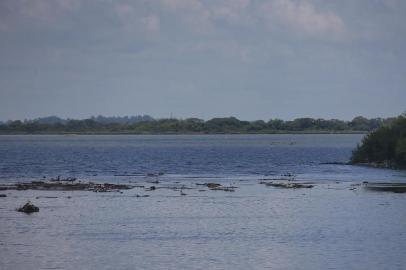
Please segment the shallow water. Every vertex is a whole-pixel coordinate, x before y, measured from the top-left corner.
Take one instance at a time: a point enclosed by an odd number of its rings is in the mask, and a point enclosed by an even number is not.
[[[361,135],[292,135],[224,136],[0,136],[0,149],[1,183],[37,179],[42,177],[71,176],[92,180],[136,183],[145,186],[184,186],[185,196],[181,196],[179,190],[163,189],[148,191],[144,188],[136,188],[118,193],[97,193],[82,191],[69,192],[55,191],[0,191],[8,196],[0,199],[0,269],[377,269],[406,269],[406,194],[366,191],[359,183],[363,181],[405,181],[405,172],[343,165],[323,165],[319,163],[348,161],[352,148],[361,140]],[[313,189],[284,189],[267,187],[259,182],[264,178],[283,178],[288,173],[295,175],[295,179],[312,181],[316,183]],[[210,181],[239,187],[233,192],[215,191],[195,185]],[[40,207],[40,212],[27,215],[14,210],[28,200]],[[145,173],[165,172],[159,177],[146,177]],[[154,185],[149,181],[157,179],[162,182]]]

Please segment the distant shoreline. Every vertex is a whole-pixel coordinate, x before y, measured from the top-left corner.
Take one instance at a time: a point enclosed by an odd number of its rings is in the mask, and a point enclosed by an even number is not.
[[[380,118],[369,119],[362,117],[356,117],[350,121],[346,121],[335,119],[326,120],[324,119],[302,118],[297,118],[293,120],[288,120],[272,119],[268,121],[261,120],[251,121],[243,121],[233,117],[229,117],[213,118],[206,121],[198,118],[176,119],[172,118],[164,119],[156,119],[143,117],[104,117],[100,116],[82,120],[68,119],[63,119],[56,117],[50,117],[31,120],[24,120],[8,121],[5,123],[0,123],[0,134],[9,134],[13,135],[18,134],[59,134],[66,135],[73,134],[110,135],[114,134],[137,135],[178,135],[227,134],[363,134],[373,131],[380,127],[389,125],[395,118],[388,118],[384,119]]]

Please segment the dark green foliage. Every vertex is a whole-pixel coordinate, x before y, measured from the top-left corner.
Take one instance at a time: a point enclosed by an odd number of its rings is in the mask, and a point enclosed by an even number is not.
[[[352,163],[375,163],[390,167],[402,167],[406,166],[406,116],[400,116],[396,119],[391,121],[389,125],[382,126],[373,132],[369,133],[357,147],[353,152],[352,159]]]
[[[398,140],[395,151],[395,158],[397,163],[400,164],[406,164],[406,138],[401,138],[403,139]]]
[[[368,119],[361,117],[356,117],[351,121],[315,119],[311,118],[298,118],[291,121],[285,121],[278,119],[272,119],[267,122],[262,120],[252,121],[242,121],[234,117],[214,118],[210,120],[206,121],[197,118],[179,119],[170,118],[166,119],[154,119],[149,116],[117,117],[108,117],[98,116],[83,120],[63,119],[54,116],[31,120],[17,121],[9,121],[5,123],[0,123],[0,134],[22,134],[75,133],[113,133],[136,134],[218,134],[230,133],[247,134],[292,133],[302,132],[307,133],[330,132],[365,132],[374,130],[378,127],[386,125],[394,120],[392,118],[386,119]],[[403,152],[398,155],[402,158]]]

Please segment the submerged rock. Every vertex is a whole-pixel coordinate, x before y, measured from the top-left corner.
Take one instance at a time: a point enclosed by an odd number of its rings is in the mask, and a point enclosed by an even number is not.
[[[5,194],[0,194],[0,198],[3,197],[7,197],[7,195]]]
[[[28,214],[36,212],[39,212],[39,207],[38,207],[34,205],[29,201],[25,204],[25,205],[17,209],[17,211],[26,213]]]

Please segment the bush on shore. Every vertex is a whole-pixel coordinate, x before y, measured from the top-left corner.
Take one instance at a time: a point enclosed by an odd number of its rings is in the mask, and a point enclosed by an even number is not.
[[[390,124],[379,128],[365,136],[360,145],[353,151],[351,161],[354,164],[367,164],[385,167],[402,168],[406,168],[406,112],[400,116]]]

